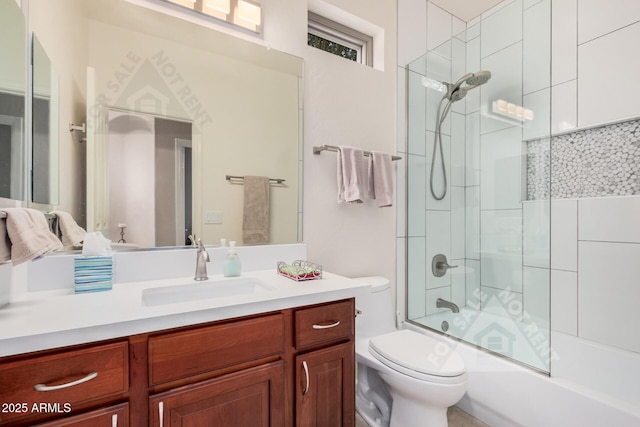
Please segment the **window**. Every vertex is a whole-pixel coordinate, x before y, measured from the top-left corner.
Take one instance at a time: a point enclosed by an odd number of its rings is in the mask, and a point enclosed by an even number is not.
[[[311,46],[350,60],[356,62],[371,66],[373,65],[373,37],[353,29],[312,12],[308,13],[308,33],[307,44]]]
[[[262,23],[261,8],[261,4],[252,0],[164,0],[170,3],[176,4],[204,15],[215,18],[234,25],[242,27],[256,33],[260,33]]]

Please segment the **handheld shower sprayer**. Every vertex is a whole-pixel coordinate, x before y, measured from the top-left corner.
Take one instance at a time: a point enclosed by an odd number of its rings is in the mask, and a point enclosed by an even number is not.
[[[444,83],[447,90],[445,94],[440,101],[437,112],[436,127],[432,158],[431,160],[430,183],[430,191],[435,200],[442,200],[445,196],[447,192],[447,178],[442,144],[441,127],[453,103],[462,100],[467,94],[471,90],[488,82],[491,77],[491,71],[479,71],[474,73],[469,73],[460,78],[456,83]],[[434,189],[434,175],[436,151],[439,146],[440,152],[440,156],[444,186],[442,193],[437,195]],[[446,100],[448,101],[441,115],[442,103]]]

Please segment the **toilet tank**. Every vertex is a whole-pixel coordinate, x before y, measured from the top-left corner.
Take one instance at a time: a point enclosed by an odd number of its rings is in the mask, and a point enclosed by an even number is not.
[[[372,276],[356,278],[356,280],[362,281],[371,285],[372,289],[370,293],[356,297],[356,308],[362,312],[356,319],[356,338],[366,337],[370,337],[394,331],[396,330],[395,323],[394,306],[392,296],[390,281],[383,277]]]

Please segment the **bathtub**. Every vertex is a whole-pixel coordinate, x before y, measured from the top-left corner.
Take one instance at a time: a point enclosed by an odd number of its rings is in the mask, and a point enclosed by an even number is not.
[[[533,342],[547,338],[552,346],[551,351],[536,352],[536,345],[524,344],[523,340],[531,340],[531,334],[526,333],[526,327],[536,322],[521,323],[514,329],[514,322],[509,318],[491,313],[461,308],[460,313],[444,312],[402,323],[401,327],[414,330],[445,341],[464,358],[468,374],[468,390],[457,406],[466,412],[494,427],[532,426],[551,427],[579,426],[584,427],[608,425],[638,427],[640,423],[640,355],[594,344],[581,339],[554,332],[537,331]],[[531,369],[500,355],[500,351],[493,353],[480,349],[476,346],[421,327],[425,324],[441,333],[444,320],[449,324],[449,332],[461,333],[462,337],[469,340],[482,330],[503,330],[515,335],[514,345],[511,356],[516,356],[536,369]],[[475,319],[465,324],[460,319],[466,318]],[[551,375],[543,371],[550,369]]]
[[[550,362],[558,357],[551,348],[549,331],[545,321],[541,319],[534,319],[527,317],[527,321],[523,321],[521,305],[514,305],[511,313],[508,304],[500,305],[496,304],[481,311],[461,306],[459,314],[446,310],[414,320],[417,324],[422,325],[491,351],[496,356],[505,356],[516,360],[525,365],[545,373],[550,371]]]

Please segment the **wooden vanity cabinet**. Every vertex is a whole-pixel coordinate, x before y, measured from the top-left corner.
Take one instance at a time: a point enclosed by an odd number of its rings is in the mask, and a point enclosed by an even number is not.
[[[129,427],[129,407],[128,402],[110,407],[94,410],[83,414],[67,417],[53,421],[37,425],[37,427],[125,427]]]
[[[355,312],[354,299],[296,310],[295,314],[296,370],[295,403],[296,401],[295,420],[296,427],[318,427],[322,426],[343,427],[353,427],[355,423],[355,349],[354,345],[355,321]]]
[[[284,406],[284,363],[280,361],[246,369],[217,378],[174,389],[150,397],[150,425],[155,426],[178,427],[220,426],[251,427],[283,426],[285,417]]]
[[[166,427],[211,425],[216,426],[252,427],[283,426],[285,413],[284,375],[285,327],[283,313],[274,313],[261,316],[157,335],[149,337],[149,384],[152,390],[167,390],[151,395],[149,399],[149,425]],[[187,382],[186,386],[174,386]]]
[[[0,425],[29,426],[50,419],[66,417],[88,410],[104,408],[127,399],[129,388],[128,347],[127,340],[86,346],[79,346],[64,350],[52,352],[42,352],[34,355],[18,356],[0,359]],[[128,418],[124,412],[120,418]],[[118,427],[128,424],[118,423]]]
[[[129,427],[163,426],[280,427],[307,426],[326,427],[355,426],[355,359],[354,346],[355,312],[354,299],[345,300],[133,336],[128,338],[0,359],[0,403],[28,403],[29,411],[0,413],[0,426],[78,427],[82,426]],[[30,410],[34,403],[51,403],[47,409],[60,411],[40,414]]]

